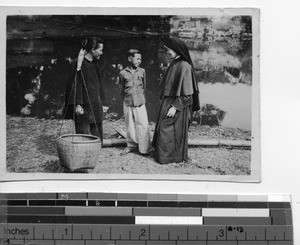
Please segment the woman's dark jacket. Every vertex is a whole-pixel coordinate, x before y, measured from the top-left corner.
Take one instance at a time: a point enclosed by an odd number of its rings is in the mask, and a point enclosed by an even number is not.
[[[98,63],[84,59],[82,65],[81,70],[77,72],[77,59],[75,59],[70,65],[66,91],[65,108],[64,112],[65,114],[65,119],[75,119],[79,123],[90,123],[101,122],[103,119],[103,113],[102,102],[104,99],[104,92],[100,74],[100,68]],[[84,114],[80,116],[75,116],[74,110],[77,105],[81,105],[84,110]]]

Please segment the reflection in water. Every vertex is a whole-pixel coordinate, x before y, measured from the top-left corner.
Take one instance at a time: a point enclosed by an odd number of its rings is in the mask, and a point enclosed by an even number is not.
[[[210,104],[204,104],[200,109],[199,111],[193,113],[192,118],[193,121],[195,121],[200,125],[219,126],[221,126],[221,122],[222,122],[224,118],[226,113],[225,112],[214,105]]]
[[[201,104],[212,104],[226,112],[223,120],[221,123],[222,126],[230,127],[247,129],[251,129],[251,91],[252,87],[248,85],[244,84],[238,84],[234,86],[230,84],[224,84],[218,83],[214,84],[200,83],[200,92]]]

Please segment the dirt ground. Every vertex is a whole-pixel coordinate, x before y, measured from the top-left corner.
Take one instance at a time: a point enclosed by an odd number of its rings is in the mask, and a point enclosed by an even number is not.
[[[189,147],[189,161],[181,163],[172,163],[164,165],[158,164],[152,156],[144,156],[137,153],[130,153],[124,156],[119,155],[126,146],[119,146],[115,147],[105,147],[101,149],[101,153],[98,162],[94,168],[74,171],[76,172],[110,174],[173,174],[196,175],[250,175],[251,149],[247,148],[211,147]],[[57,152],[57,144],[56,139],[59,135],[69,133],[74,133],[72,121],[67,120],[63,121],[55,119],[43,119],[7,116],[6,144],[6,158],[7,172],[28,173],[68,173],[73,172],[61,165]],[[251,140],[251,131],[247,130],[220,127],[198,126],[190,126],[189,133],[189,139],[220,139],[243,140]],[[104,139],[114,139],[122,137],[116,131],[116,129],[125,130],[125,124],[123,119],[116,121],[105,120],[103,124],[104,134]],[[152,136],[155,125],[151,122],[150,127]]]

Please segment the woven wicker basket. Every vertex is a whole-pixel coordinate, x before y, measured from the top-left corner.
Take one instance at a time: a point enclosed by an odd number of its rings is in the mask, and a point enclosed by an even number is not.
[[[68,134],[66,135],[62,135],[57,138],[57,148],[59,157],[61,164],[68,168],[68,169],[73,170],[84,168],[91,168],[95,167],[97,161],[100,153],[101,146],[101,142],[99,137],[91,135],[81,134]]]

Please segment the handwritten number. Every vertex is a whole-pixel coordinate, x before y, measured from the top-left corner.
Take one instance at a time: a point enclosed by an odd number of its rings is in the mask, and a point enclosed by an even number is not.
[[[237,231],[241,232],[240,233],[244,232],[244,231],[243,227],[237,227]]]

